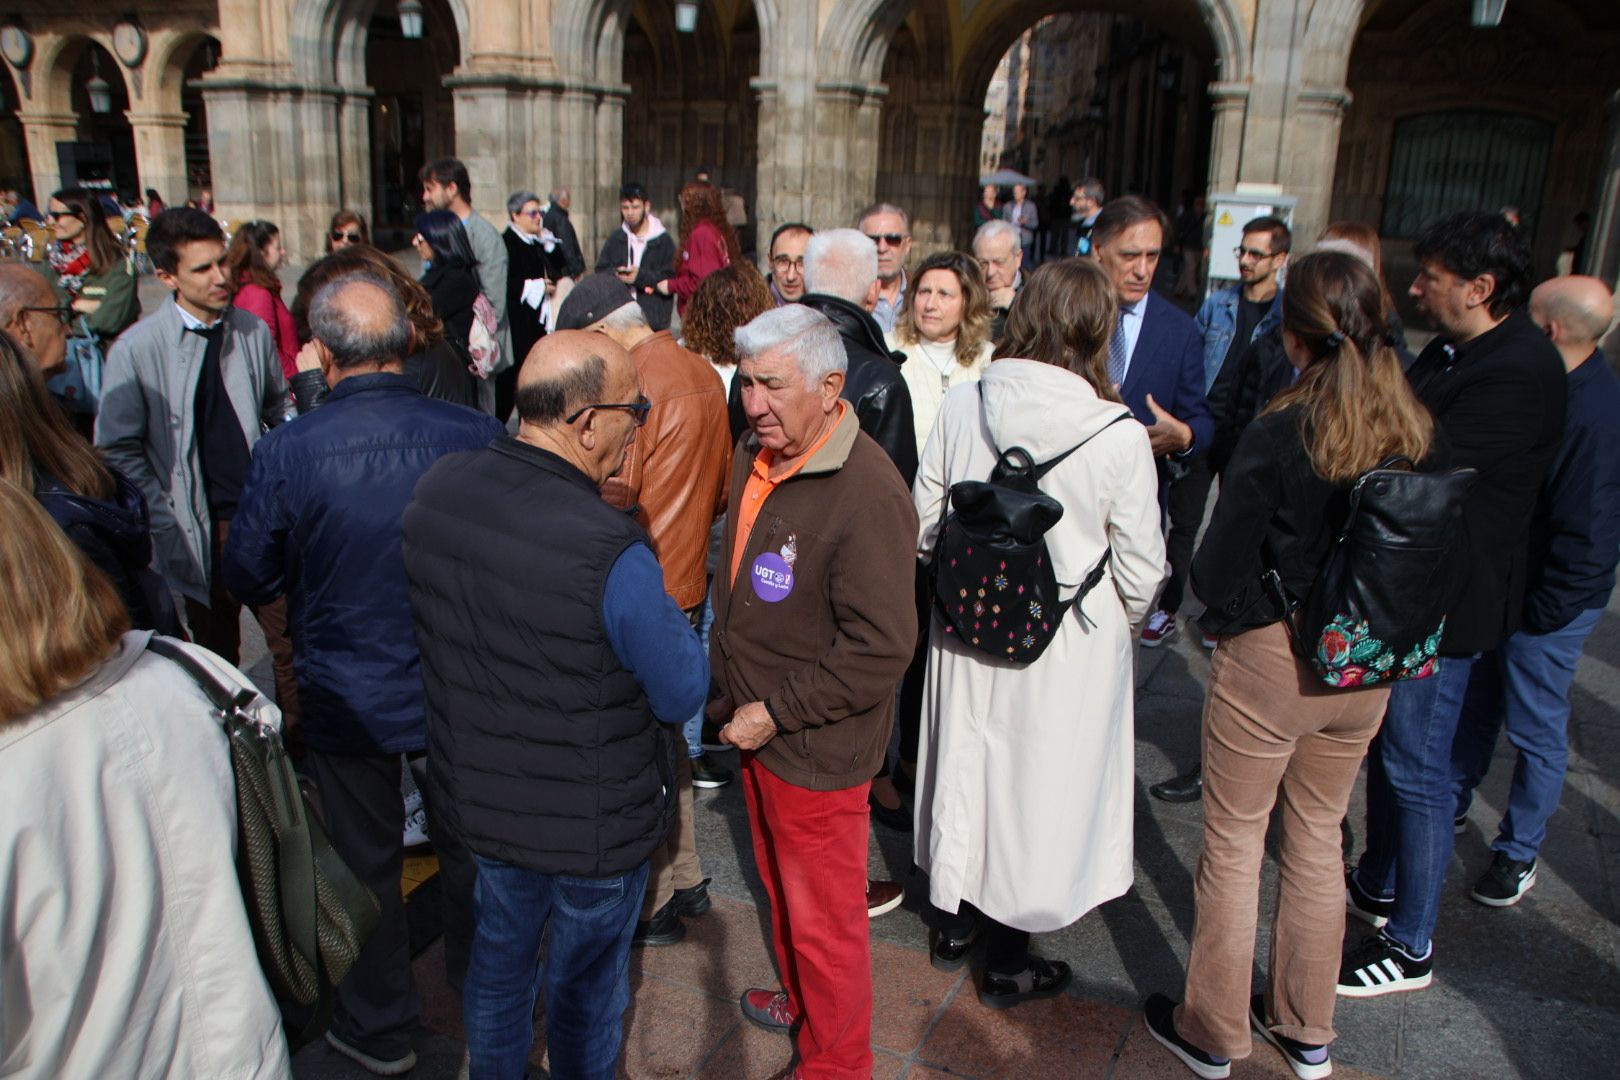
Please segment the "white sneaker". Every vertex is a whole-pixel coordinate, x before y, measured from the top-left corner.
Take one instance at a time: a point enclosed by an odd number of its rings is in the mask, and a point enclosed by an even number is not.
[[[1176,618],[1172,613],[1157,609],[1149,617],[1140,634],[1141,642],[1145,647],[1155,648],[1161,646],[1176,634],[1177,630]]]
[[[404,809],[405,813],[403,839],[403,845],[408,848],[424,845],[430,842],[426,815],[420,791],[413,790],[404,798]]]

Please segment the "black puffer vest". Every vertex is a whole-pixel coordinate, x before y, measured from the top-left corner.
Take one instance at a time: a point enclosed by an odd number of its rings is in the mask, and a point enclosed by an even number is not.
[[[634,521],[606,504],[587,477],[555,455],[502,435],[485,451],[443,457],[422,480],[404,517],[404,555],[426,690],[431,794],[441,819],[477,854],[545,873],[608,878],[638,867],[669,832],[675,807],[673,741],[652,713],[639,685],[608,642],[601,614],[606,577],[621,551],[645,535]]]

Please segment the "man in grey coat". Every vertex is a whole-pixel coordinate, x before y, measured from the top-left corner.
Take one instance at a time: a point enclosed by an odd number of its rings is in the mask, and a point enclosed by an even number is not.
[[[457,159],[445,158],[424,165],[419,173],[423,203],[430,209],[452,211],[462,221],[478,264],[477,269],[481,291],[493,308],[498,320],[502,357],[492,375],[522,362],[523,357],[514,357],[507,309],[508,254],[499,230],[474,210],[470,202],[471,184],[465,165]],[[493,379],[478,380],[479,404],[482,411],[493,415],[495,408],[495,385]]]
[[[215,570],[255,446],[265,428],[280,422],[287,414],[287,388],[269,329],[259,318],[230,306],[234,289],[225,265],[226,246],[220,226],[206,213],[187,207],[161,212],[151,224],[146,243],[159,280],[173,292],[173,299],[123,333],[108,353],[95,439],[109,462],[136,483],[147,501],[157,565],[172,590],[183,598],[192,638],[234,665],[239,662],[239,604],[227,594]]]

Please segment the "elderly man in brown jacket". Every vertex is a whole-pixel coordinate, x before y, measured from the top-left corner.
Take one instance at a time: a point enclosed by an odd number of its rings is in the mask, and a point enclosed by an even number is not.
[[[642,394],[653,404],[646,424],[637,432],[620,471],[603,485],[603,497],[611,504],[632,511],[648,533],[670,597],[697,625],[707,590],[706,562],[711,526],[724,510],[732,452],[724,385],[706,359],[680,346],[668,331],[653,331],[631,291],[610,272],[583,277],[558,310],[558,329],[581,329],[601,333],[628,351],[635,366]],[[707,912],[711,904],[696,847],[692,797],[694,758],[680,752],[677,824],[667,839],[652,855],[647,890],[633,946],[669,946],[685,938],[681,915],[695,917]]]
[[[865,902],[869,784],[887,748],[894,716],[896,686],[908,663],[917,632],[911,543],[918,522],[906,485],[882,448],[861,430],[851,407],[840,399],[846,361],[840,337],[827,317],[801,305],[767,311],[737,332],[741,394],[750,429],[733,461],[723,575],[715,583],[711,662],[730,715],[720,738],[739,747],[755,856],[770,905],[774,946],[783,988],[747,990],[740,1001],[745,1017],[784,1033],[799,1023],[800,1078],[867,1077],[872,1073],[870,945]]]

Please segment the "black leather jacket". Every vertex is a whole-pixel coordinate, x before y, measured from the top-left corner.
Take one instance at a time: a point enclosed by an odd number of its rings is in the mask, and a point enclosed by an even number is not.
[[[859,425],[886,452],[908,487],[913,483],[918,465],[911,400],[899,368],[905,354],[888,350],[881,330],[871,315],[855,304],[834,296],[811,293],[800,302],[830,318],[843,340],[849,365],[842,396],[854,406]]]

